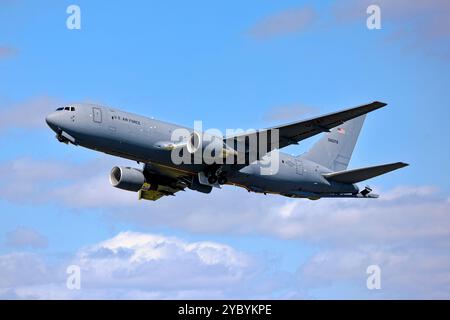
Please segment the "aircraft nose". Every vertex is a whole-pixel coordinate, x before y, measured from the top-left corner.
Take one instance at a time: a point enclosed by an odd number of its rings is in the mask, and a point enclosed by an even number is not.
[[[55,112],[51,112],[53,113],[48,114],[45,119],[47,124],[52,130],[56,132],[58,130],[57,117],[56,113]]]

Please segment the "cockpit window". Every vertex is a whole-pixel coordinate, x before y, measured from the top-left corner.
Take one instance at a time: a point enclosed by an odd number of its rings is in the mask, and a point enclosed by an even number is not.
[[[75,111],[75,107],[71,106],[66,106],[68,107],[60,107],[55,110],[58,111],[62,111],[60,110],[71,111]]]

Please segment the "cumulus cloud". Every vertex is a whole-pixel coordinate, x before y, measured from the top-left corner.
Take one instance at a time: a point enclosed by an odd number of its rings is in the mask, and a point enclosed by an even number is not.
[[[287,290],[292,294],[291,284],[294,276],[286,278],[283,274],[267,276],[267,264],[258,258],[236,250],[230,246],[215,242],[204,241],[196,242],[187,242],[178,238],[152,234],[132,232],[123,232],[110,239],[81,249],[70,259],[52,267],[46,264],[35,255],[15,254],[0,256],[0,291],[0,296],[7,298],[84,298],[150,298],[154,299],[169,298],[206,298],[270,297],[275,290]],[[68,290],[65,286],[64,268],[70,264],[79,265],[81,272],[81,290]]]
[[[22,157],[13,160],[4,162],[0,167],[0,174],[10,177],[15,180],[0,185],[0,198],[16,202],[43,203],[51,202],[58,203],[58,201],[70,204],[78,203],[79,207],[87,207],[92,202],[111,199],[111,194],[105,196],[102,192],[108,184],[108,176],[110,168],[116,164],[124,163],[124,160],[119,160],[115,158],[101,158],[94,161],[76,162],[69,159],[66,161],[48,160],[48,159],[39,160],[27,157]],[[96,190],[99,184],[94,182],[97,180],[103,182],[102,189]],[[115,193],[120,197],[113,200],[117,202],[123,194]]]
[[[298,271],[298,276],[304,285],[312,288],[316,288],[337,285],[351,285],[359,289],[355,296],[340,297],[347,298],[378,297],[398,299],[448,299],[450,295],[450,257],[443,251],[435,251],[423,248],[403,247],[390,247],[356,246],[352,249],[338,249],[321,251],[309,259]],[[367,274],[367,266],[378,265],[381,272],[381,290],[369,291],[366,286]]]
[[[86,274],[86,285],[92,286],[91,295],[96,296],[99,287],[108,286],[117,296],[180,297],[221,297],[236,294],[228,284],[250,279],[255,272],[264,280],[263,291],[255,290],[255,282],[249,282],[245,296],[255,297],[254,292],[268,295],[268,288],[284,288],[298,296],[299,289],[313,288],[340,283],[351,284],[366,293],[365,282],[367,265],[378,264],[383,269],[384,290],[380,297],[446,297],[447,283],[445,277],[450,278],[450,268],[446,258],[450,245],[450,209],[449,196],[433,186],[402,186],[389,190],[377,190],[381,195],[381,199],[325,199],[313,201],[250,193],[240,188],[226,187],[207,195],[191,191],[177,193],[175,197],[166,197],[155,202],[136,200],[136,194],[112,188],[108,181],[109,168],[118,160],[114,158],[83,163],[67,162],[63,164],[41,162],[31,159],[10,162],[0,165],[5,183],[1,187],[0,197],[12,201],[50,202],[65,208],[101,210],[105,218],[137,225],[141,228],[169,227],[199,234],[263,235],[290,241],[298,241],[315,246],[318,250],[305,265],[299,267],[296,282],[291,275],[264,278],[263,273],[255,269],[254,259],[227,246],[188,243],[173,238],[126,233],[101,243],[79,251],[73,261],[92,271]],[[166,269],[184,279],[189,279],[186,271],[203,270],[189,277],[205,286],[195,286],[188,280],[179,280],[176,288],[162,287],[161,291],[151,292],[147,288],[163,285],[158,279],[169,279]],[[7,190],[14,190],[16,184],[29,186],[22,190],[22,197],[18,198]],[[139,273],[148,274],[152,270],[156,277],[140,278]],[[285,282],[301,283],[293,288]],[[214,281],[202,274],[214,275]],[[147,287],[134,287],[143,282]],[[178,270],[180,265],[186,266],[185,270]],[[54,164],[56,168],[56,173],[50,169]],[[33,197],[37,188],[41,193]],[[129,285],[125,290],[121,281]],[[131,282],[124,281],[128,276]],[[27,172],[33,172],[28,178]]]
[[[25,286],[41,285],[52,281],[53,277],[52,267],[45,262],[40,255],[24,252],[22,253],[14,252],[0,256],[0,292],[7,292],[11,288]]]
[[[376,242],[385,243],[410,240],[414,242],[429,241],[440,239],[442,246],[450,246],[450,208],[446,198],[435,193],[422,194],[422,187],[417,188],[416,192],[411,191],[412,187],[404,187],[405,194],[398,195],[400,188],[384,192],[386,199],[371,200],[349,199],[323,199],[317,202],[307,200],[291,199],[270,195],[266,197],[258,194],[249,194],[244,190],[226,187],[222,190],[215,190],[213,195],[205,195],[193,192],[180,193],[173,197],[161,199],[159,203],[136,201],[135,194],[129,193],[115,200],[99,198],[98,208],[107,206],[106,214],[114,218],[150,227],[165,225],[194,232],[204,232],[246,234],[262,234],[287,239],[302,239],[312,243],[327,243],[339,245],[351,244],[355,241],[366,243]],[[115,194],[105,182],[102,189],[105,194]],[[89,201],[89,205],[94,205],[94,201]],[[232,199],[241,199],[238,203]]]
[[[174,197],[164,197],[156,202],[146,201],[138,201],[136,193],[116,189],[109,184],[108,175],[111,167],[116,164],[121,164],[119,159],[106,157],[82,163],[41,161],[27,158],[5,162],[0,166],[0,170],[5,182],[0,188],[0,197],[12,201],[49,202],[78,209],[87,208],[102,209],[107,216],[149,227],[165,225],[194,232],[234,233],[239,234],[264,234],[287,239],[298,238],[316,243],[322,241],[342,244],[356,241],[369,242],[374,241],[387,242],[402,239],[416,240],[436,238],[442,239],[442,244],[449,245],[450,233],[450,205],[446,196],[434,187],[420,186],[403,186],[390,190],[381,190],[381,199],[323,199],[317,202],[299,199],[292,199],[274,195],[265,196],[248,192],[241,188],[226,186],[221,190],[214,190],[212,194],[207,195],[189,190],[177,193]],[[241,199],[238,203],[232,199]]]
[[[127,285],[142,286],[149,288],[159,288],[183,290],[199,289],[220,290],[227,286],[231,289],[242,279],[246,272],[252,272],[246,268],[252,267],[252,263],[248,257],[228,246],[212,242],[202,242],[188,243],[176,238],[163,236],[130,232],[124,232],[111,239],[80,251],[73,263],[80,265],[87,275],[83,278],[91,285],[100,284],[111,286],[121,285],[124,280]]]
[[[271,298],[297,298],[314,297],[314,289],[340,285],[353,286],[353,291],[343,291],[339,298],[391,298],[448,299],[450,290],[450,259],[446,251],[430,250],[426,248],[385,245],[380,246],[355,244],[351,247],[337,248],[320,250],[299,267],[295,274],[274,270],[272,261],[234,249],[228,245],[210,241],[188,242],[175,237],[127,231],[99,243],[82,248],[69,259],[51,265],[39,255],[27,253],[13,253],[0,256],[0,298],[12,299],[184,299]],[[72,264],[79,265],[81,272],[81,290],[68,290],[65,284],[67,277],[65,269]],[[381,291],[369,291],[366,286],[368,265],[378,265],[381,270]]]
[[[54,110],[61,102],[57,99],[52,97],[43,96],[39,97],[35,97],[18,103],[8,103],[4,101],[0,101],[0,109],[2,113],[2,117],[0,119],[0,132],[8,129],[15,128],[32,129],[43,128],[46,126],[45,117],[48,113]]]
[[[113,157],[100,157],[89,161],[76,162],[69,159],[66,161],[42,159],[36,159],[28,157],[22,157],[0,163],[0,174],[12,180],[6,181],[0,185],[0,199],[23,203],[46,203],[50,202],[74,208],[115,208],[126,209],[139,208],[144,202],[137,202],[137,193],[129,192],[114,188],[110,185],[108,177],[112,167],[118,165],[130,165],[130,161]],[[76,148],[69,144],[68,148]],[[139,166],[133,162],[131,165]]]
[[[260,21],[249,30],[249,35],[257,39],[266,39],[289,34],[296,33],[304,31],[313,24],[316,14],[313,8],[307,7],[301,7],[299,8],[291,8],[267,17]]]
[[[46,248],[48,244],[47,238],[36,230],[29,228],[24,227],[20,226],[14,230],[8,233],[6,237],[6,245],[15,248],[25,248],[30,247],[36,249],[42,248]]]

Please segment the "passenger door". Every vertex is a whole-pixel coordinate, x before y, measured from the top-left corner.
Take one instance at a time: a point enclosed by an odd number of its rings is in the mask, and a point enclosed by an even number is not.
[[[102,121],[102,113],[101,109],[97,107],[93,107],[92,110],[93,108],[93,121],[97,123],[101,123]]]

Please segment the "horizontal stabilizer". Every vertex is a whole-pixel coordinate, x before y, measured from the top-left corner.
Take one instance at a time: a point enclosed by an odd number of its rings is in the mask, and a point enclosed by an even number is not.
[[[349,170],[335,172],[331,173],[323,174],[323,175],[327,180],[331,180],[336,182],[345,183],[356,183],[387,173],[394,170],[402,168],[409,165],[400,161],[396,163],[388,164],[369,167]]]

